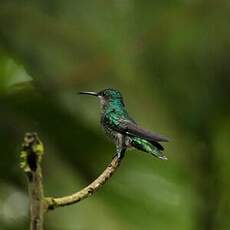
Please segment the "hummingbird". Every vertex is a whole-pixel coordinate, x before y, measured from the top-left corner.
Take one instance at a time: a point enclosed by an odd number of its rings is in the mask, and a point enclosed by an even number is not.
[[[103,128],[107,136],[112,139],[116,146],[116,155],[119,159],[123,157],[127,148],[133,148],[149,153],[154,156],[158,158],[163,160],[167,160],[167,157],[163,153],[164,147],[158,142],[166,142],[170,140],[168,138],[159,134],[154,134],[140,127],[129,115],[125,106],[124,101],[122,95],[117,89],[108,88],[97,92],[79,92],[79,94],[89,95],[98,97],[100,101],[101,109],[101,117],[100,121]]]

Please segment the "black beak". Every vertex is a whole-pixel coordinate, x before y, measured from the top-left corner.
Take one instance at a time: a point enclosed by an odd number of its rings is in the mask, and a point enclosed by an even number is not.
[[[94,96],[98,96],[98,93],[94,92],[80,92],[77,94],[84,94]]]

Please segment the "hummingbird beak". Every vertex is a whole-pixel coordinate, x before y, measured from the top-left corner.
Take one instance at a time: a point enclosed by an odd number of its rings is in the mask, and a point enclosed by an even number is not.
[[[80,92],[77,94],[84,94],[94,96],[98,96],[98,93],[94,92]]]

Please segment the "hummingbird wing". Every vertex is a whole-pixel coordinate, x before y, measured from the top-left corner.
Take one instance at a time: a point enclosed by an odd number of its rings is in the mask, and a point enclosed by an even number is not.
[[[121,118],[120,120],[119,118],[119,124],[118,126],[120,131],[124,132],[128,135],[132,135],[144,138],[144,139],[154,142],[166,142],[170,140],[166,137],[159,134],[154,134],[140,127],[132,121]]]
[[[112,111],[112,112],[103,116],[103,122],[112,129],[121,133],[131,136],[141,137],[151,142],[156,145],[157,145],[156,142],[166,142],[170,140],[166,137],[159,134],[154,134],[138,126],[134,120],[128,116],[127,111],[126,113],[118,114],[117,113]]]

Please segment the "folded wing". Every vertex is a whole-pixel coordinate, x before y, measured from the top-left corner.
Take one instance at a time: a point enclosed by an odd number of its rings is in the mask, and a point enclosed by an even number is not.
[[[154,143],[155,142],[166,142],[170,140],[166,137],[159,134],[154,134],[140,127],[130,118],[126,118],[119,116],[115,113],[111,113],[109,117],[104,117],[105,120],[104,120],[107,124],[111,128],[121,133],[123,133],[127,135],[141,137]]]
[[[140,127],[136,124],[131,121],[124,119],[120,119],[119,122],[119,129],[126,133],[128,135],[132,135],[144,138],[144,139],[155,142],[166,142],[170,140],[166,137],[159,134],[154,134]]]

